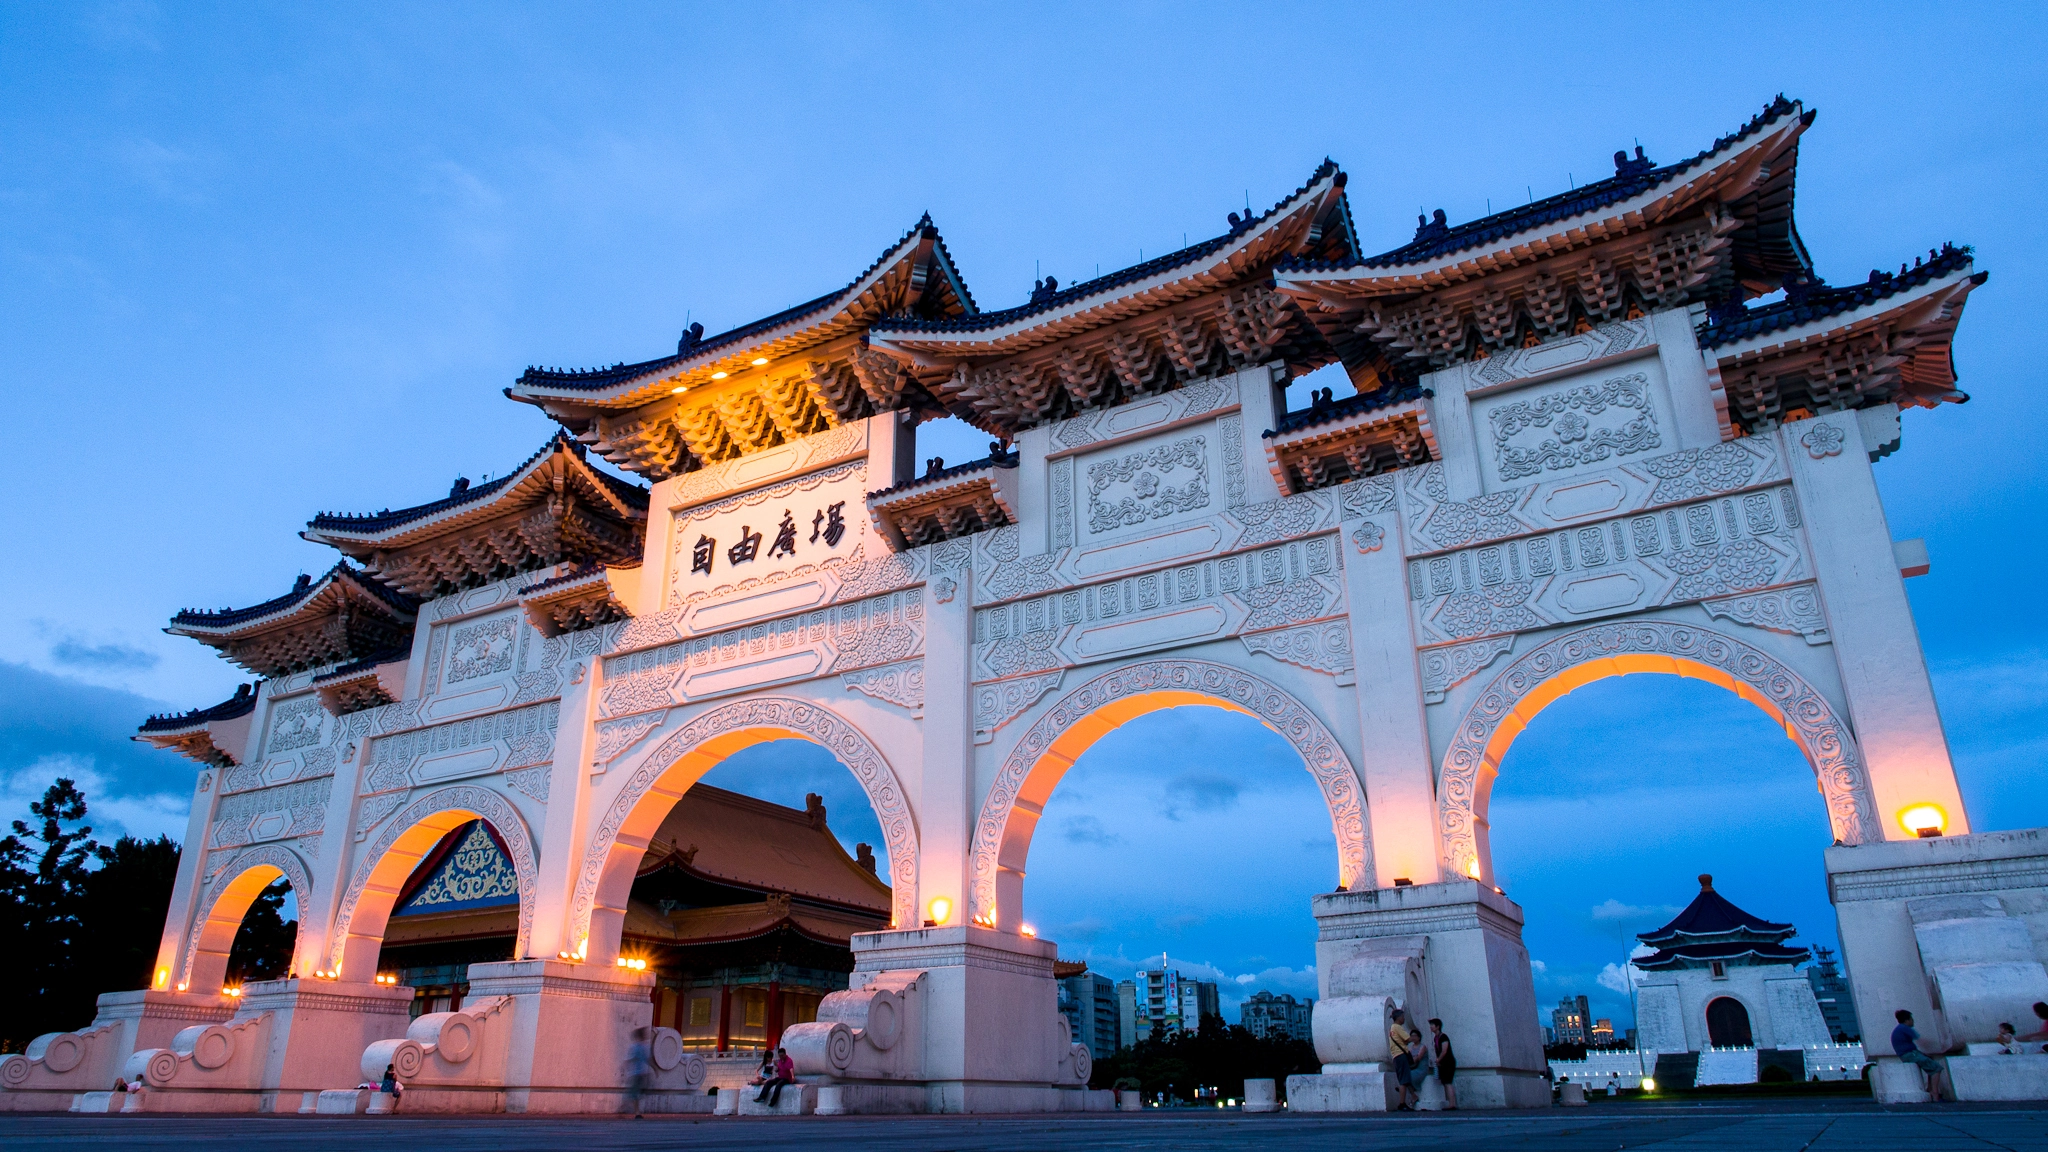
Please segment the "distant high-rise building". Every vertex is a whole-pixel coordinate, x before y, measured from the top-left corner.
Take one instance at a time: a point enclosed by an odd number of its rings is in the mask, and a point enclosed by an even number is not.
[[[1832,949],[1816,946],[1814,963],[1804,971],[1813,990],[1831,1038],[1853,1041],[1861,1039],[1860,1030],[1849,982],[1839,970]]]
[[[1558,1007],[1552,1013],[1554,1044],[1584,1045],[1589,1042],[1590,1024],[1588,998],[1583,995],[1561,999]]]
[[[1085,964],[1056,961],[1055,966],[1060,1011],[1067,1018],[1073,1040],[1086,1046],[1092,1059],[1101,1060],[1114,1053],[1120,1045],[1120,1020],[1117,985],[1106,977],[1086,970]]]
[[[1136,985],[1133,980],[1117,982],[1116,989],[1119,1033],[1118,1038],[1119,1048],[1131,1048],[1139,1038]]]
[[[1220,996],[1216,983],[1184,979],[1176,969],[1137,971],[1132,982],[1134,1041],[1156,1036],[1162,1038],[1174,1032],[1198,1032],[1203,1015],[1220,1015]]]
[[[1314,1002],[1312,998],[1298,1001],[1291,995],[1276,995],[1262,989],[1245,1000],[1240,1008],[1240,1024],[1259,1038],[1287,1038],[1311,1040],[1311,1021]]]
[[[1612,1043],[1614,1039],[1613,1027],[1610,1019],[1602,1018],[1594,1021],[1589,1031],[1589,1043],[1593,1045],[1607,1045]]]

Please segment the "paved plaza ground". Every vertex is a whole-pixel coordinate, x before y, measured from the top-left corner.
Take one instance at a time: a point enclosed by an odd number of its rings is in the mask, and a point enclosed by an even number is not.
[[[562,1119],[498,1116],[430,1116],[379,1118],[0,1115],[0,1147],[15,1152],[105,1147],[248,1152],[326,1152],[402,1148],[415,1152],[494,1152],[671,1149],[712,1152],[828,1146],[835,1152],[1020,1152],[1038,1149],[1315,1149],[1325,1151],[1384,1148],[1502,1150],[1730,1149],[1736,1152],[1868,1152],[1875,1150],[2048,1149],[2048,1109],[1987,1105],[1947,1105],[1884,1109],[1868,1101],[1610,1105],[1568,1110],[1357,1117],[1259,1116],[1192,1110],[1100,1116],[741,1119],[697,1117]]]

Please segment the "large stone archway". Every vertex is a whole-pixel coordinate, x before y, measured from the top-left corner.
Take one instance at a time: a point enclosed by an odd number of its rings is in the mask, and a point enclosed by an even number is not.
[[[257,896],[280,876],[286,879],[303,908],[313,899],[313,886],[303,861],[290,849],[281,845],[262,845],[239,852],[209,880],[179,964],[179,990],[210,993],[220,985],[233,941],[243,917]],[[213,961],[202,966],[202,955]]]
[[[1802,749],[1816,773],[1837,842],[1855,845],[1883,838],[1854,737],[1823,695],[1784,663],[1738,639],[1704,627],[1640,619],[1585,628],[1558,637],[1519,658],[1487,684],[1461,720],[1438,778],[1439,831],[1446,873],[1491,878],[1490,851],[1482,834],[1491,782],[1511,742],[1538,712],[1572,689],[1608,676],[1662,672],[1701,679],[1724,686],[1770,714]]]
[[[368,979],[363,969],[376,962],[378,948],[399,891],[421,858],[449,831],[472,819],[483,819],[499,834],[517,876],[520,908],[514,958],[528,955],[534,920],[537,879],[535,850],[528,828],[517,810],[494,790],[472,785],[445,787],[418,797],[387,822],[358,857],[359,863],[337,909],[327,951],[329,969],[350,980]]]
[[[570,920],[570,939],[580,953],[588,942],[595,912],[608,895],[620,906],[648,837],[680,796],[708,770],[741,748],[772,739],[801,738],[822,745],[852,771],[877,815],[889,854],[893,920],[899,926],[916,923],[919,843],[916,822],[904,789],[884,754],[864,732],[826,706],[794,698],[767,696],[717,706],[693,718],[643,756],[590,835],[577,878]]]
[[[1363,793],[1355,767],[1330,730],[1293,695],[1263,678],[1237,668],[1202,660],[1166,659],[1134,664],[1100,675],[1061,698],[1023,735],[1002,763],[976,821],[971,857],[972,917],[979,923],[995,926],[1002,910],[997,879],[1004,870],[1020,872],[1038,814],[1019,820],[1019,800],[1030,801],[1034,782],[1047,792],[1086,748],[1108,731],[1141,714],[1167,707],[1204,703],[1251,715],[1287,739],[1297,750],[1326,800],[1337,842],[1339,885],[1347,888],[1373,873]],[[1088,727],[1090,717],[1101,717],[1105,722]]]

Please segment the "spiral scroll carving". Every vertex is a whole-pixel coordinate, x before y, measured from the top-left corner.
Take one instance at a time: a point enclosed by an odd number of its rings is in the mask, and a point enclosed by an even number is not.
[[[1479,789],[1497,761],[1489,761],[1490,746],[1501,723],[1529,693],[1558,674],[1587,662],[1628,655],[1670,656],[1718,670],[1753,688],[1782,714],[1816,773],[1836,839],[1849,846],[1883,839],[1867,779],[1853,735],[1823,695],[1784,664],[1733,637],[1706,628],[1652,621],[1596,625],[1563,635],[1515,660],[1485,687],[1461,721],[1438,776],[1440,837],[1446,874],[1461,875],[1477,856],[1475,821]],[[1479,861],[1485,875],[1490,875],[1490,861]]]

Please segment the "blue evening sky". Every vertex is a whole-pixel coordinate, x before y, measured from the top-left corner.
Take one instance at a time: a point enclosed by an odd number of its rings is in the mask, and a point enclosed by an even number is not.
[[[1659,163],[1696,152],[1783,91],[1821,110],[1801,155],[1799,227],[1826,278],[1848,283],[1948,240],[1975,245],[1991,283],[1972,298],[1955,355],[1971,405],[1906,414],[1904,450],[1878,467],[1895,536],[1927,538],[1934,572],[1908,584],[1973,820],[1985,830],[2045,823],[2038,766],[2048,642],[2040,601],[2043,413],[2025,350],[2043,306],[2044,18],[2033,6],[1556,5],[1543,8],[1331,5],[348,6],[108,3],[0,7],[0,374],[14,428],[0,490],[0,803],[10,819],[59,772],[84,781],[102,829],[181,833],[193,766],[125,740],[143,714],[222,700],[238,676],[204,649],[158,631],[177,608],[255,603],[335,558],[295,536],[310,514],[413,504],[519,462],[552,426],[498,393],[529,363],[583,367],[662,354],[690,318],[717,332],[841,286],[929,209],[984,308],[1021,303],[1036,273],[1080,280],[1223,230],[1226,212],[1270,205],[1334,156],[1368,248],[1404,243],[1420,208],[1463,220],[1609,173],[1613,150],[1641,143]],[[1541,1000],[1586,991],[1602,1016],[1627,1017],[1601,969],[1694,892],[1704,870],[1738,903],[1833,942],[1819,859],[1827,827],[1799,754],[1748,705],[1696,683],[1643,676],[1584,688],[1543,714],[1509,755],[1493,807],[1499,875],[1527,912]],[[1105,738],[1052,798],[1033,855],[1026,911],[1066,952],[1119,976],[1157,957],[1224,980],[1227,1006],[1255,988],[1312,992],[1310,895],[1334,883],[1330,829],[1307,774],[1282,741],[1244,718],[1198,708],[1153,715]],[[789,804],[823,790],[847,839],[877,839],[847,774],[809,752],[771,745],[712,777]],[[979,456],[986,436],[935,429],[924,455]]]

